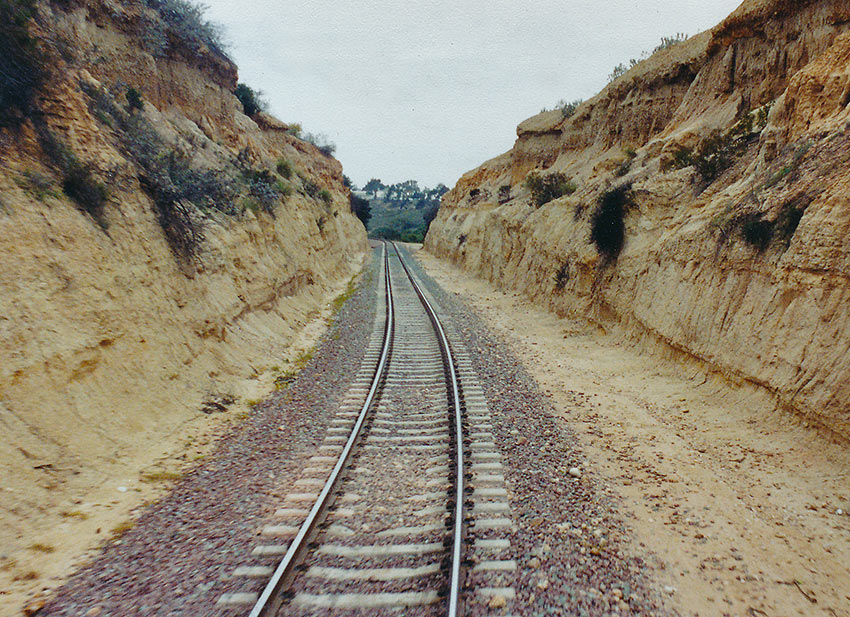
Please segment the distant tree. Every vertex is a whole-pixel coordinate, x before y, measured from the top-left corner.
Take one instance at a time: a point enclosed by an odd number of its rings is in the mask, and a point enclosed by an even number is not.
[[[371,208],[369,200],[359,197],[353,193],[350,196],[351,210],[363,224],[368,229],[368,224],[371,217]]]
[[[353,182],[347,175],[343,175],[343,185],[348,188],[352,191],[355,191],[359,189],[357,187]]]
[[[370,193],[375,197],[377,192],[386,188],[380,179],[372,178],[366,184],[363,188],[364,192]]]

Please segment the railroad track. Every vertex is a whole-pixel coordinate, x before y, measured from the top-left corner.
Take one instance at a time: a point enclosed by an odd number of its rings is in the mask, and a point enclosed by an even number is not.
[[[502,575],[515,569],[513,560],[475,557],[475,551],[505,551],[511,544],[503,535],[513,522],[497,515],[508,511],[499,455],[495,450],[482,391],[473,387],[469,412],[461,377],[471,375],[468,359],[458,364],[438,316],[393,245],[384,244],[381,270],[383,286],[372,337],[361,370],[317,451],[276,514],[278,521],[262,530],[269,543],[257,546],[253,554],[259,559],[282,555],[279,564],[241,568],[235,575],[269,578],[261,594],[226,594],[219,602],[232,605],[254,600],[249,617],[277,615],[388,614],[457,616],[463,614],[465,566],[473,556],[478,580],[482,569]],[[513,588],[483,587],[476,592],[511,599]],[[472,529],[476,548],[465,547],[466,529]],[[476,478],[475,500],[467,489],[467,478]]]

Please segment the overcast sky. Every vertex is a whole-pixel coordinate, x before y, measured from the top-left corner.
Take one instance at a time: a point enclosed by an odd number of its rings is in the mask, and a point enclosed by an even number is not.
[[[441,182],[451,186],[465,172],[512,147],[516,126],[524,119],[563,99],[590,98],[604,86],[613,67],[654,47],[662,37],[682,32],[692,35],[715,25],[736,8],[741,0],[583,0],[433,0],[427,1],[347,0],[206,0],[210,19],[223,25],[243,82],[265,93],[272,113],[285,122],[300,122],[306,131],[326,134],[337,146],[336,157],[342,162],[346,174],[360,187],[372,176],[391,184],[412,178],[429,187]]]

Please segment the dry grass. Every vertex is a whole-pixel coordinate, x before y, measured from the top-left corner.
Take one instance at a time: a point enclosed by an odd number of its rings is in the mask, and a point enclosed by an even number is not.
[[[90,516],[86,513],[81,511],[75,510],[70,511],[64,511],[60,512],[60,516],[67,518],[75,518],[81,520],[87,520]]]
[[[184,474],[182,472],[161,470],[159,471],[145,472],[141,474],[141,482],[151,483],[176,481],[182,478]]]
[[[28,546],[29,550],[40,552],[47,553],[47,554],[55,552],[55,548],[51,545],[46,544],[42,543],[34,543]]]
[[[22,574],[18,574],[13,577],[13,581],[27,581],[36,580],[40,578],[40,574],[33,570],[30,570]]]
[[[128,520],[118,524],[111,529],[111,534],[116,538],[120,537],[130,530],[135,526],[135,521]]]

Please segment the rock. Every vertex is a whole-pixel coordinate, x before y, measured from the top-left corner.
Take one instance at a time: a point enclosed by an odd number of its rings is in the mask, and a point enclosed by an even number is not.
[[[667,585],[669,586],[664,586],[663,589],[664,593],[672,595],[673,594],[677,591],[675,587],[671,586]]]
[[[549,584],[549,582],[547,578],[542,578],[537,582],[537,587],[542,590],[544,590],[548,588]]]
[[[540,559],[537,557],[533,557],[527,561],[527,566],[530,568],[536,569],[540,567],[541,563]]]
[[[488,604],[489,608],[494,609],[504,608],[507,603],[506,599],[503,595],[499,594],[494,594],[490,599]]]
[[[569,475],[575,478],[581,478],[582,474],[582,472],[580,468],[576,467],[573,467],[568,470]]]
[[[840,516],[844,514],[844,512],[841,508],[837,508],[839,509],[836,509],[835,514]]]
[[[102,611],[101,607],[93,607],[86,613],[86,617],[97,617],[101,615]]]
[[[46,599],[35,599],[30,602],[25,606],[23,610],[23,614],[27,617],[33,616],[39,613],[46,603]]]

